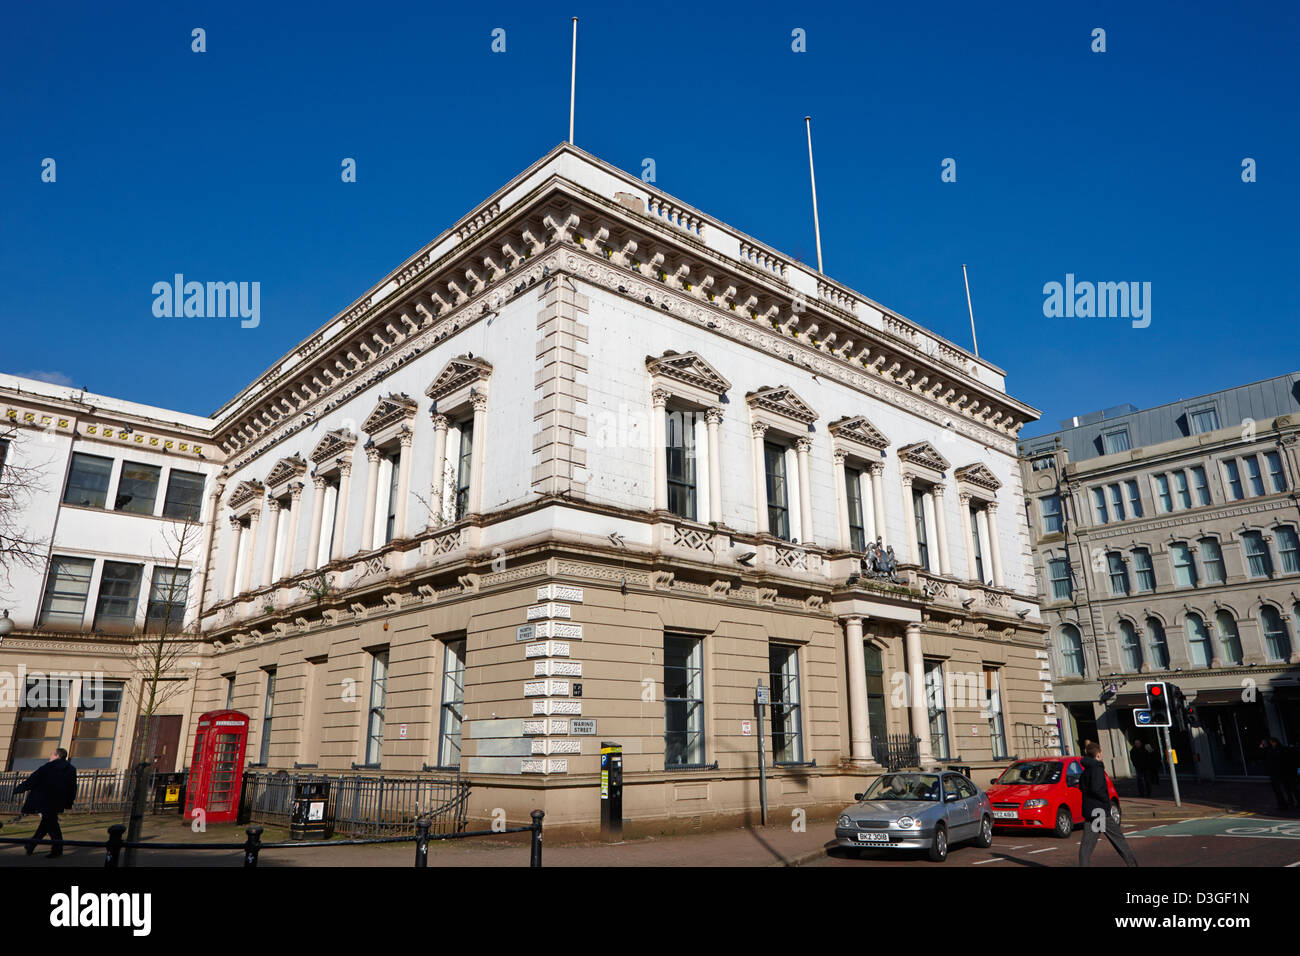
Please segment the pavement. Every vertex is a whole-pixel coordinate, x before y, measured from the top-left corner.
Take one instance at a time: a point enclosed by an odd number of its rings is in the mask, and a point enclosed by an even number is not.
[[[1300,853],[1300,812],[1274,810],[1272,790],[1266,782],[1184,783],[1182,807],[1174,806],[1167,782],[1148,798],[1129,797],[1127,781],[1119,782],[1126,831],[1164,847],[1188,836],[1205,839],[1185,841],[1186,847],[1220,851],[1213,864],[1289,865]],[[650,837],[609,844],[596,842],[543,844],[544,866],[694,867],[699,866],[782,866],[925,862],[918,854],[915,859],[878,851],[862,861],[833,850],[829,821],[809,821],[802,832],[788,824],[707,831],[681,836]],[[261,850],[258,866],[395,867],[414,865],[414,842],[392,845],[299,847]],[[486,837],[432,842],[428,865],[453,867],[528,866],[529,850],[525,834],[517,837]],[[1044,836],[996,836],[993,849],[954,848],[951,860],[995,862],[1002,854],[1009,863],[1021,850],[1033,865],[1063,865],[1077,858],[1078,831],[1067,842]],[[210,825],[205,833],[195,833],[176,814],[146,817],[144,841],[157,843],[244,842],[246,827],[234,824]],[[104,853],[100,847],[69,847],[61,859],[49,860],[44,847],[28,858],[20,846],[0,845],[0,866],[103,867]],[[139,850],[138,866],[242,866],[242,854],[237,850]],[[64,838],[102,841],[117,816],[68,814],[63,817]],[[25,837],[35,829],[36,817],[4,823],[0,837]],[[1181,849],[1167,859],[1167,865],[1205,865],[1205,855],[1180,855]],[[1161,829],[1185,821],[1207,821],[1202,831],[1183,832]],[[288,841],[285,829],[266,827],[263,842]],[[1119,861],[1104,844],[1093,859],[1100,865],[1105,857]],[[1232,833],[1245,827],[1262,832],[1255,834]],[[1151,859],[1168,856],[1163,849]],[[1276,839],[1243,839],[1252,835]]]

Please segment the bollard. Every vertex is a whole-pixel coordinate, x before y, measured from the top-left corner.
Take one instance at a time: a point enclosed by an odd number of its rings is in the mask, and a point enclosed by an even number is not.
[[[117,868],[119,864],[123,840],[123,834],[126,828],[124,824],[114,824],[108,828],[109,834],[106,846],[105,868]]]
[[[259,826],[251,826],[246,829],[247,839],[244,848],[245,857],[244,862],[244,868],[253,868],[257,867],[258,854],[260,847],[260,840],[263,828]]]
[[[540,810],[531,811],[532,824],[530,864],[530,868],[540,868],[542,864],[542,821],[545,813]]]
[[[420,868],[427,868],[427,861],[430,825],[431,821],[427,816],[421,816],[416,823],[417,834],[416,845],[416,854],[415,867]]]

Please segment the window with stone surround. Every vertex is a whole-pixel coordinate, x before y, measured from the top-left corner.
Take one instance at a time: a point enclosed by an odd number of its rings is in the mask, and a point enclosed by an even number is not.
[[[442,769],[459,769],[461,762],[461,742],[464,717],[464,700],[466,665],[466,642],[463,638],[444,641],[444,658],[437,765]]]
[[[774,765],[803,763],[802,717],[797,646],[769,643],[769,656],[771,742]]]
[[[703,766],[705,761],[703,659],[703,639],[696,636],[666,633],[664,639],[663,681],[665,712],[665,738],[664,769],[677,769]]]
[[[367,715],[366,748],[364,762],[367,767],[379,768],[382,764],[389,660],[389,648],[383,648],[370,651],[371,663],[369,704]]]
[[[1203,619],[1199,614],[1189,613],[1185,620],[1185,627],[1189,648],[1189,659],[1192,666],[1197,667],[1211,667],[1212,655],[1211,639]]]

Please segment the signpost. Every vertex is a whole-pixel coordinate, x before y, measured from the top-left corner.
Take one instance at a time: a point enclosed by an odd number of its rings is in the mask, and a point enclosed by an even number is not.
[[[1133,713],[1135,724],[1140,727],[1155,727],[1164,755],[1164,759],[1170,775],[1175,805],[1181,807],[1181,801],[1176,768],[1177,759],[1170,744],[1169,731],[1171,720],[1168,704],[1168,687],[1165,682],[1151,682],[1147,683],[1148,709],[1135,709]]]
[[[764,722],[764,708],[768,702],[768,690],[763,684],[761,676],[757,681],[755,704],[758,734],[757,733],[758,760],[760,780],[760,797],[761,825],[766,826],[767,810],[766,775],[763,720]]]

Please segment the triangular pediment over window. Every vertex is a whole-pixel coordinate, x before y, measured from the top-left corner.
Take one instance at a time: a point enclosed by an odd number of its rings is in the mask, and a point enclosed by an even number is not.
[[[929,441],[923,441],[899,448],[898,455],[901,460],[938,472],[944,472],[950,467],[949,463],[935,448]]]
[[[266,483],[268,487],[274,488],[293,478],[303,474],[306,470],[308,464],[300,457],[296,455],[288,458],[282,458],[273,466],[267,476]]]
[[[467,355],[463,355],[452,359],[436,377],[430,386],[425,390],[425,394],[434,401],[435,405],[442,399],[468,385],[487,380],[492,374],[493,366],[485,360]]]
[[[960,467],[954,471],[954,477],[959,481],[965,482],[987,490],[995,492],[1002,484],[989,468],[982,463],[977,462]]]
[[[833,435],[870,447],[883,450],[890,444],[889,439],[863,416],[844,418],[830,425],[829,430]]]
[[[732,386],[718,371],[695,352],[679,353],[669,351],[658,357],[646,356],[646,367],[652,376],[661,377],[681,382],[700,389],[713,395],[720,395],[730,390]]]
[[[249,480],[239,482],[231,493],[228,503],[231,508],[237,508],[261,497],[265,489],[261,482]]]
[[[320,463],[349,452],[356,443],[356,436],[345,430],[340,429],[326,433],[311,452],[309,456],[313,462]]]
[[[819,415],[791,388],[784,386],[762,388],[746,395],[746,401],[750,406],[806,424],[811,424]]]
[[[418,407],[415,400],[404,394],[391,394],[381,399],[362,425],[362,429],[367,433],[372,435],[406,419],[413,417]]]

